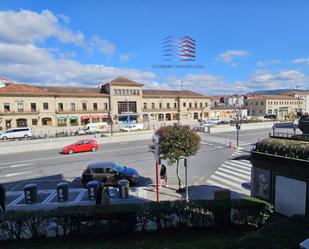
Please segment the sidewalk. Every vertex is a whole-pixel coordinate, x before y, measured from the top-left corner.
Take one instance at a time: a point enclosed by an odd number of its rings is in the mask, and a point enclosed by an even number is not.
[[[63,206],[88,205],[95,205],[95,200],[89,200],[88,191],[87,189],[79,188],[69,189],[69,200],[64,202],[58,202],[57,193],[55,189],[43,190],[39,190],[36,203],[26,204],[23,191],[7,191],[6,210],[31,210],[50,209]],[[124,199],[120,198],[118,188],[110,188],[110,205],[121,204],[141,204],[152,201],[157,202],[156,186],[147,186],[145,187],[131,187],[129,193],[129,197]],[[213,199],[214,193],[216,191],[224,190],[222,188],[208,185],[202,185],[198,186],[189,186],[189,200],[209,200]],[[178,193],[176,186],[172,186],[168,187],[159,188],[159,201],[170,201],[185,200],[185,191]],[[245,195],[231,191],[231,198],[236,199],[243,197]]]

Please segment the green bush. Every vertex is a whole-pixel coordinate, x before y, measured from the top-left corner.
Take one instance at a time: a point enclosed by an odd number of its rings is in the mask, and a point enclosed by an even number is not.
[[[249,234],[243,237],[231,245],[230,249],[295,249],[299,249],[299,243],[306,239],[308,237],[309,229],[308,225],[309,223],[309,217],[296,216],[291,218],[283,218],[278,221],[269,224],[262,227],[257,231]]]
[[[271,210],[270,206],[266,202],[251,198],[246,199],[223,201],[194,201],[188,202],[180,201],[170,202],[166,201],[159,203],[148,203],[143,205],[137,204],[103,206],[80,206],[62,207],[50,210],[36,211],[9,211],[0,215],[0,232],[2,239],[17,240],[28,238],[37,238],[47,236],[47,234],[54,236],[75,235],[79,235],[99,236],[103,234],[128,233],[133,232],[144,231],[148,229],[153,229],[157,230],[171,228],[189,228],[193,227],[206,228],[217,226],[221,226],[220,219],[215,219],[218,212],[224,210],[223,215],[231,216],[230,221],[231,225],[242,225],[259,226],[265,222],[269,215]]]

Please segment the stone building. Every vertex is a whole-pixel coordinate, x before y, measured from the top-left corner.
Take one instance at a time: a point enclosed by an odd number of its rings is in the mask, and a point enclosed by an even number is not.
[[[191,91],[151,90],[143,89],[143,84],[138,83],[123,77],[119,77],[105,84],[103,84],[96,88],[86,87],[74,87],[38,86],[14,83],[2,80],[2,85],[0,85],[0,127],[5,130],[9,128],[20,127],[31,127],[35,130],[74,130],[90,122],[110,122],[111,119],[115,125],[121,125],[129,121],[147,124],[152,127],[154,125],[171,124],[177,122],[189,124],[197,123],[199,119],[207,119],[210,111],[210,101],[209,97]]]
[[[255,95],[253,96],[249,96],[244,100],[245,107],[248,111],[248,116],[257,116],[272,115],[276,115],[278,119],[284,119],[290,116],[296,115],[299,111],[303,110],[304,101],[302,99],[291,96],[281,95]]]

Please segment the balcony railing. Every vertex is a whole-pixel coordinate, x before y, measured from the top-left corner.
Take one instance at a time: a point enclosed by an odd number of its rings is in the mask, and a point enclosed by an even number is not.
[[[202,108],[200,107],[189,107],[188,106],[187,111],[202,111],[203,109],[207,109],[203,107]]]
[[[143,108],[142,111],[145,112],[160,112],[173,111],[175,112],[176,111],[177,113],[178,109],[179,108],[145,108],[147,109]]]
[[[15,115],[13,116],[17,115],[15,116],[20,115],[35,115],[39,114],[39,111],[38,110],[35,110],[31,111],[2,111],[0,112],[0,116],[8,116]]]
[[[94,113],[106,113],[109,111],[105,109],[99,109],[97,110],[65,110],[61,111],[57,110],[56,113],[57,114],[79,114]]]

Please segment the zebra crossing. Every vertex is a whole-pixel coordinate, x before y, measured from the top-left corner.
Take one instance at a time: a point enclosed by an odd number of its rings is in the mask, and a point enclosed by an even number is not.
[[[233,160],[234,157],[243,156],[247,154],[239,151],[236,151],[232,154],[231,159],[224,161],[217,170],[206,182],[205,184],[220,187],[226,189],[230,189],[231,191],[246,195],[250,195],[250,190],[245,188],[244,189],[244,185],[250,185],[251,179],[251,168],[252,166],[249,160],[242,159],[238,160]]]
[[[229,139],[221,137],[213,136],[207,136],[206,138],[202,140],[202,143],[210,145],[215,144],[226,147],[228,147],[230,144],[230,142],[232,146],[236,146],[237,142],[237,141],[233,139]],[[244,141],[240,141],[239,144],[240,147],[250,148],[253,147],[254,144]]]

